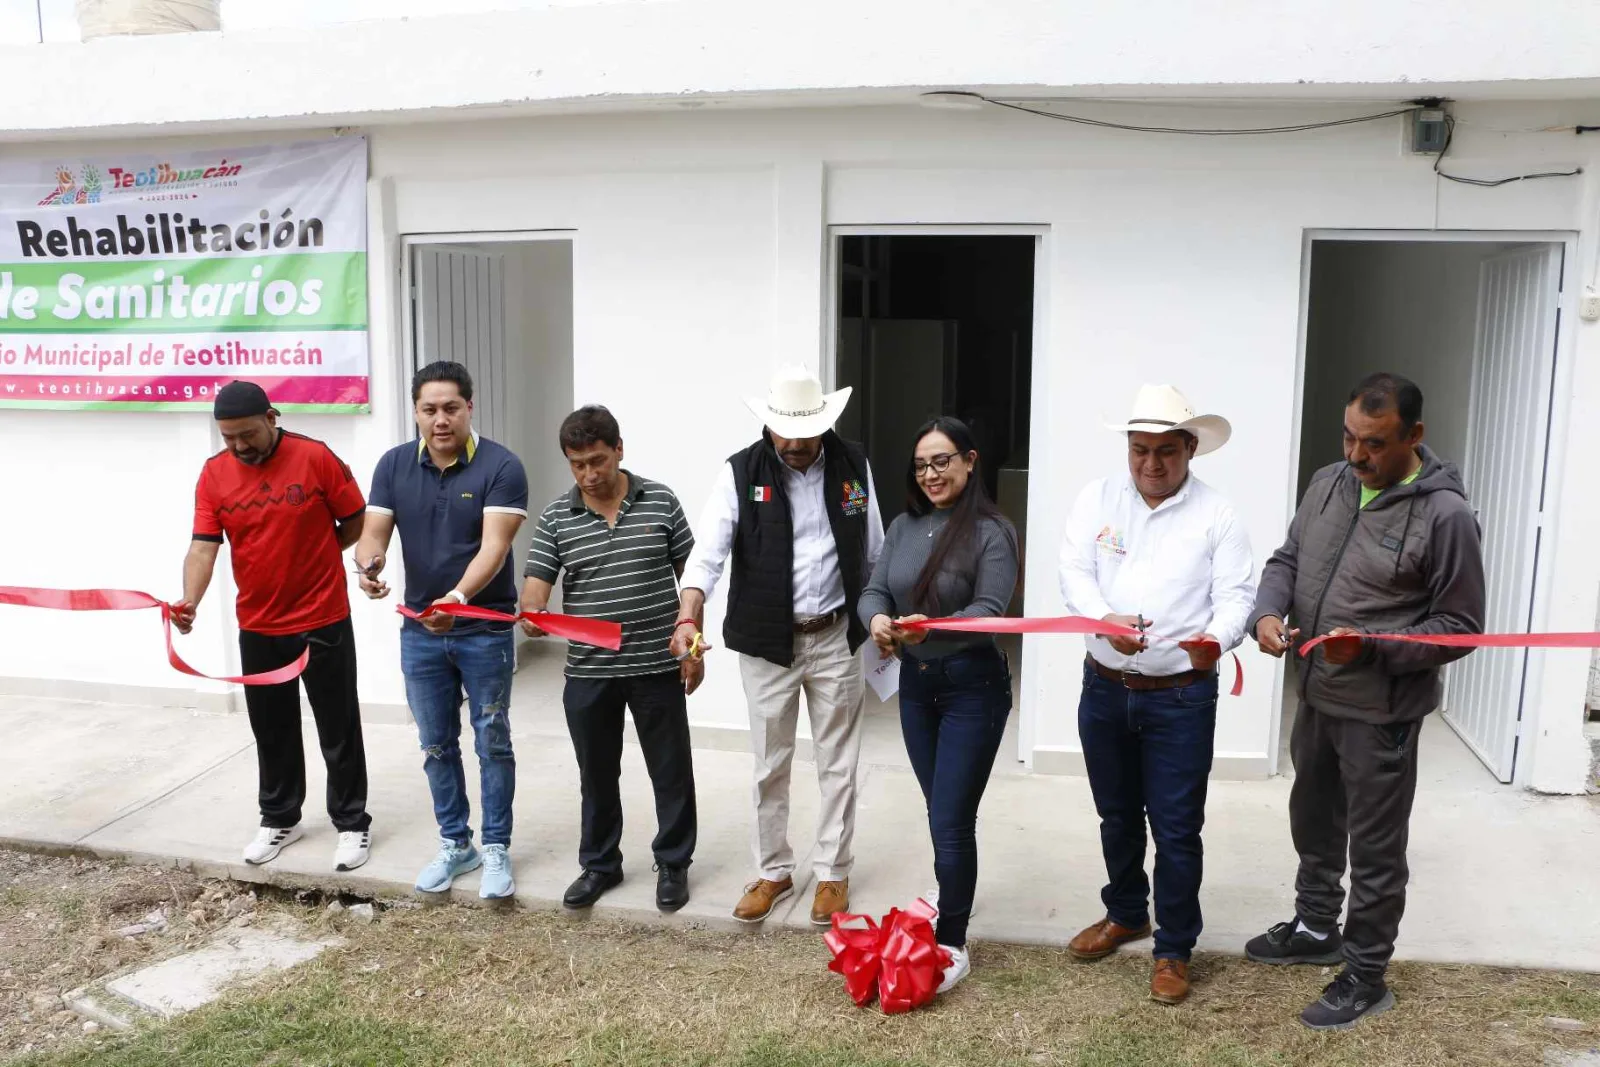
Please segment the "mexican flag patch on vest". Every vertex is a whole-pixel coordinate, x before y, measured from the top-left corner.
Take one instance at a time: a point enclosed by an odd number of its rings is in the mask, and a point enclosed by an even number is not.
[[[752,486],[749,491],[751,501],[756,502],[770,502],[773,498],[773,490],[771,486]]]

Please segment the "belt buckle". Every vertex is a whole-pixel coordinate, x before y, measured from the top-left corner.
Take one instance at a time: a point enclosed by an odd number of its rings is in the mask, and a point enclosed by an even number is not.
[[[1121,674],[1121,680],[1124,688],[1131,691],[1137,688],[1130,683],[1131,678],[1141,678],[1145,676],[1139,670],[1124,670],[1120,672]]]

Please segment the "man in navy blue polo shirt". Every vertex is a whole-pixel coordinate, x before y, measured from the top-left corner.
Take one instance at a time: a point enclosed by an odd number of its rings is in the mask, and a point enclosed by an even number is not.
[[[407,607],[419,612],[433,604],[469,604],[514,614],[518,607],[511,542],[527,514],[528,487],[522,463],[507,449],[471,430],[472,379],[462,364],[436,361],[415,373],[411,390],[419,439],[387,451],[376,465],[368,505],[368,521],[355,553],[364,593],[375,600],[387,596],[390,588],[380,578],[392,532],[398,527],[402,541]],[[515,892],[509,857],[515,772],[508,717],[514,658],[513,625],[439,615],[405,622],[402,632],[402,664],[408,703],[417,725],[441,840],[440,851],[415,882],[419,892],[445,892],[457,876],[483,866],[480,894],[485,900],[509,897]],[[481,777],[483,852],[472,847],[466,780],[459,744],[461,691],[466,691]]]

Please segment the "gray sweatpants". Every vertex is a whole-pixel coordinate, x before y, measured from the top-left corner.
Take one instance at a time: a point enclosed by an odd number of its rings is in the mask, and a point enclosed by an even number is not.
[[[1296,905],[1299,916],[1312,930],[1329,931],[1337,927],[1346,896],[1341,883],[1348,855],[1350,876],[1349,913],[1344,929],[1344,956],[1349,969],[1367,981],[1381,978],[1391,957],[1404,909],[1409,872],[1406,855],[1418,770],[1418,737],[1422,722],[1378,725],[1332,716],[1301,705],[1292,730],[1290,747],[1295,773],[1290,799],[1291,831],[1300,860],[1296,883]]]

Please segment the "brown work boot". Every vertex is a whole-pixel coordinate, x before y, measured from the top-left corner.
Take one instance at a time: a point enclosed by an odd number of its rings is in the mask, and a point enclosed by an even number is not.
[[[794,890],[792,877],[786,877],[780,881],[759,879],[749,885],[733,911],[733,916],[736,920],[747,923],[760,923],[766,919],[776,904],[790,896]]]
[[[1080,932],[1069,944],[1068,953],[1082,961],[1091,961],[1103,958],[1114,952],[1119,946],[1151,936],[1152,928],[1148,922],[1138,929],[1131,929],[1118,925],[1107,917]]]
[[[1155,961],[1150,990],[1150,999],[1164,1004],[1175,1005],[1185,1001],[1191,989],[1188,974],[1189,967],[1186,961],[1167,958],[1162,958]]]
[[[816,890],[810,917],[812,925],[825,926],[831,925],[832,917],[835,913],[846,911],[848,904],[848,879],[836,881],[820,881]]]

